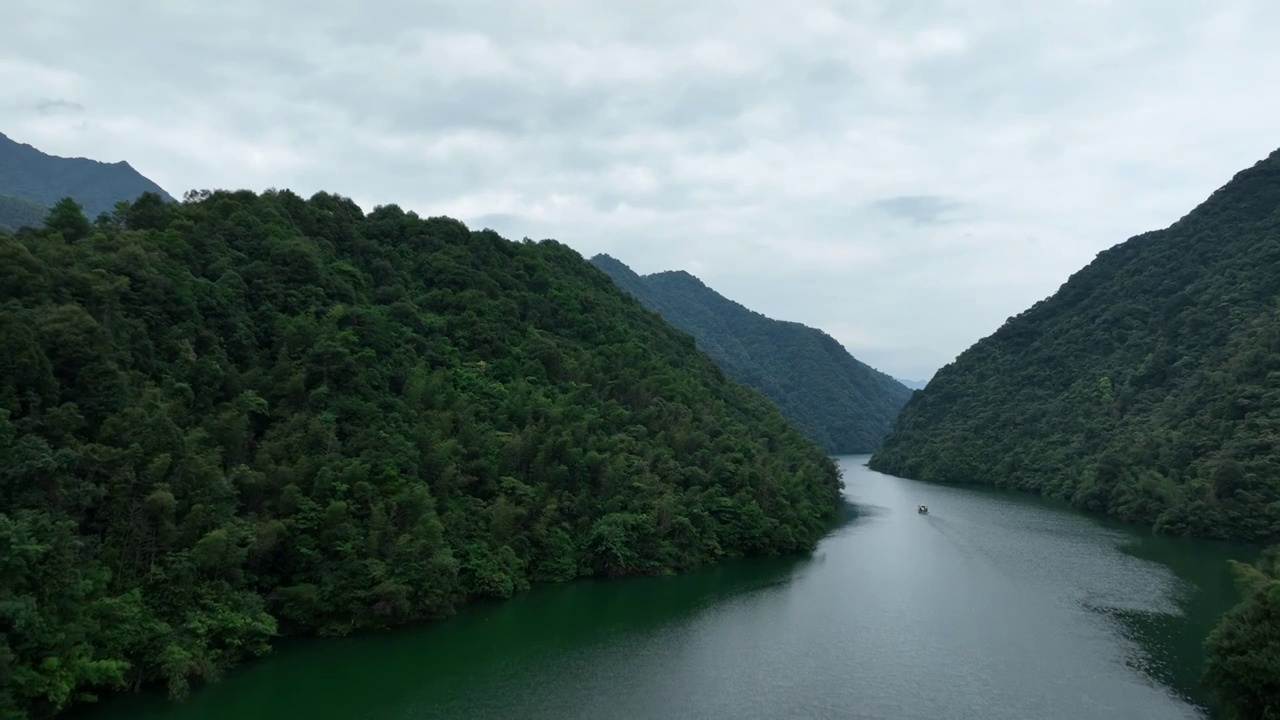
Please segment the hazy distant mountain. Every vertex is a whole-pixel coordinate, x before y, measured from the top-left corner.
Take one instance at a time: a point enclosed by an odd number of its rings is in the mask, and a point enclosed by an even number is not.
[[[590,261],[610,276],[616,284],[676,327],[694,336],[697,344],[733,378],[755,388],[773,400],[793,423],[831,453],[854,453],[874,451],[912,391],[893,378],[858,361],[825,332],[796,323],[772,319],[725,298],[686,272],[664,272],[641,277],[612,256],[598,255]]]
[[[145,192],[153,192],[168,200],[174,199],[155,183],[139,173],[126,162],[107,163],[85,158],[65,158],[47,154],[27,144],[19,143],[0,133],[0,196],[28,201],[46,209],[64,197],[71,197],[81,204],[86,216],[93,220],[99,213],[111,211],[119,201],[132,201]],[[8,218],[0,214],[0,225]]]
[[[0,195],[0,229],[13,231],[23,226],[37,227],[42,225],[48,208],[28,200],[8,196]]]
[[[895,378],[901,383],[907,387],[914,390],[925,388],[929,381],[927,380],[911,380]]]

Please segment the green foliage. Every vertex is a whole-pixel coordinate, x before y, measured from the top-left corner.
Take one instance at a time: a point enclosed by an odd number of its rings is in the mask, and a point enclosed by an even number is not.
[[[145,193],[153,193],[165,201],[172,201],[165,191],[124,162],[106,163],[84,158],[67,158],[48,155],[29,145],[19,143],[0,133],[0,197],[0,213],[0,229],[14,230],[22,226],[40,227],[45,211],[60,200],[69,197],[78,202],[90,218],[113,211],[120,201],[132,202]],[[13,204],[14,199],[27,201],[23,208]]]
[[[14,231],[22,227],[39,227],[43,225],[48,209],[34,202],[14,197],[0,195],[0,230]]]
[[[513,243],[446,218],[421,219],[391,205],[366,215],[349,200],[323,193],[306,200],[288,192],[201,192],[176,205],[146,195],[89,225],[71,201],[60,203],[43,228],[0,237],[0,512],[0,717],[45,717],[97,693],[159,682],[175,697],[268,650],[274,636],[295,633],[338,634],[445,615],[479,597],[507,597],[536,583],[596,575],[678,572],[731,556],[805,551],[824,533],[842,487],[835,464],[760,395],[726,378],[689,338],[646,310],[570,249],[553,241]]]
[[[1233,563],[1239,581],[1246,594],[1245,599],[1223,617],[1206,642],[1207,663],[1202,682],[1216,694],[1228,720],[1280,720],[1280,552],[1273,551],[1255,566]]]
[[[909,401],[870,466],[878,470],[925,480],[986,483],[1060,496],[1079,506],[1174,533],[1253,541],[1280,538],[1280,272],[1280,154],[1279,150],[1221,188],[1195,210],[1165,230],[1143,234],[1103,252],[1057,291],[964,352]]]
[[[678,328],[695,336],[698,346],[709,354],[730,377],[757,389],[775,402],[788,419],[831,454],[866,453],[877,448],[912,391],[900,382],[856,360],[831,336],[798,323],[773,320],[723,297],[686,272],[664,272],[641,277],[619,261],[607,255],[597,255],[591,262],[610,275],[616,284]]]

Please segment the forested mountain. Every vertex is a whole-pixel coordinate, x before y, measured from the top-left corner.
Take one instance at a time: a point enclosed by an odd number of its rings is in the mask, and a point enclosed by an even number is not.
[[[1191,213],[1164,230],[1142,234],[1102,252],[1050,297],[1017,316],[943,368],[909,402],[870,465],[877,470],[928,480],[983,483],[1026,489],[1070,499],[1074,504],[1172,532],[1256,541],[1280,538],[1280,154],[1280,150],[1232,179]]]
[[[586,576],[682,571],[729,556],[805,551],[823,534],[836,509],[841,481],[835,464],[757,392],[728,379],[689,337],[646,310],[572,250],[554,241],[514,243],[446,218],[421,219],[388,205],[366,215],[353,202],[330,194],[195,193],[178,205],[151,193],[91,224],[70,199],[54,205],[44,228],[0,236],[0,580],[0,717],[43,717],[98,692],[161,681],[175,696],[266,650],[277,634],[333,634],[444,615],[473,599],[508,596],[532,584]]]
[[[16,142],[0,132],[0,195],[29,201],[47,209],[63,197],[71,197],[80,203],[86,215],[94,219],[99,213],[112,211],[117,202],[134,200],[146,192],[156,193],[166,200],[173,200],[163,189],[139,173],[126,162],[107,163],[85,158],[67,158],[49,155],[29,145]],[[6,226],[5,217],[0,213],[0,226]]]
[[[1231,180],[1190,213],[1164,230],[1143,234],[1104,251],[1051,296],[1006,323],[941,370],[909,402],[869,466],[895,475],[945,482],[971,482],[1025,489],[1065,498],[1077,505],[1170,532],[1253,541],[1280,539],[1280,154],[1279,150]],[[1280,560],[1273,553],[1254,568],[1238,566],[1247,599],[1224,617],[1207,642],[1205,684],[1217,694],[1229,719],[1280,718]]]
[[[12,231],[24,226],[38,227],[42,225],[48,208],[30,201],[0,194],[0,230],[7,230]]]
[[[858,361],[827,333],[796,323],[771,319],[724,297],[687,272],[662,272],[641,277],[616,258],[601,254],[590,261],[611,276],[616,284],[676,327],[691,334],[697,342],[730,376],[763,392],[779,406],[786,417],[829,452],[838,454],[869,452],[877,447],[912,391],[893,378]]]

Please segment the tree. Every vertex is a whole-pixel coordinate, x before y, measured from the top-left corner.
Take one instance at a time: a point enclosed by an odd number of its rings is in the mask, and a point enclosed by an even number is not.
[[[1216,694],[1229,720],[1280,720],[1280,552],[1274,551],[1254,566],[1233,562],[1233,568],[1246,595],[1245,599],[1221,619],[1206,641],[1207,662],[1202,682]]]
[[[0,275],[8,292],[0,314],[0,620],[0,718],[44,717],[105,692],[160,683],[175,698],[268,651],[278,635],[335,635],[446,615],[481,597],[507,597],[534,584],[592,575],[677,572],[734,556],[811,550],[835,514],[841,483],[835,464],[759,394],[729,380],[683,335],[614,287],[603,274],[559,242],[513,243],[446,218],[423,219],[390,206],[369,214],[339,196],[218,191],[190,195],[180,204],[145,195],[87,231],[75,203],[61,203],[46,227],[0,238]]]
[[[87,237],[92,230],[92,226],[78,202],[68,196],[55,203],[46,216],[45,225],[48,229],[60,233],[66,242],[74,242]]]

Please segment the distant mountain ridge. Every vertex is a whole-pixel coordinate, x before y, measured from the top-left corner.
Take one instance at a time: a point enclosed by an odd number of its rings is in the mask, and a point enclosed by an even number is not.
[[[867,453],[877,448],[912,391],[897,380],[855,359],[840,343],[822,331],[794,322],[775,320],[720,295],[696,277],[684,271],[670,271],[641,276],[617,259],[602,253],[590,261],[614,280],[615,284],[676,327],[692,335],[703,350],[732,378],[762,392],[777,404],[787,418],[830,453]]]
[[[114,209],[117,202],[134,200],[145,192],[152,192],[169,201],[175,200],[165,190],[123,161],[111,163],[80,157],[70,158],[50,155],[28,144],[19,143],[0,132],[0,197],[0,226],[16,227],[13,223],[30,224],[31,208],[18,209],[13,200],[26,201],[46,210],[66,196],[75,199],[90,219]]]

